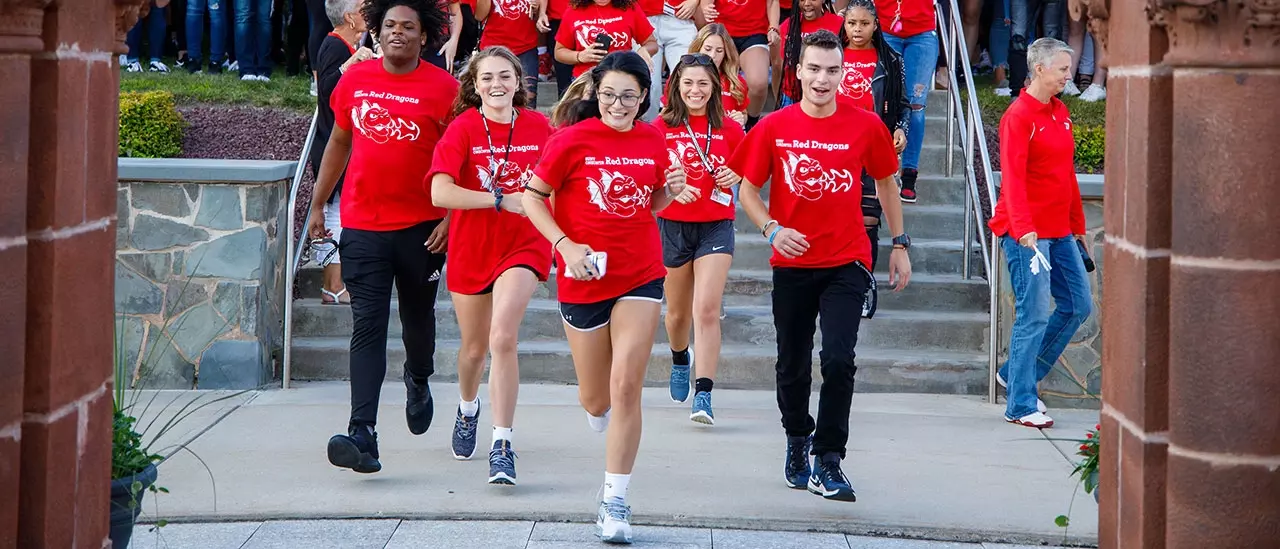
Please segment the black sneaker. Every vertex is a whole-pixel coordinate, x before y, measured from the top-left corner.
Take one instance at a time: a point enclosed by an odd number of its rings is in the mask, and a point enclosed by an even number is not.
[[[856,502],[856,493],[841,470],[839,453],[830,452],[815,458],[812,473],[809,478],[807,487],[810,492],[830,500]]]
[[[511,447],[509,440],[501,439],[495,442],[489,454],[490,471],[488,484],[515,486],[516,480],[515,461],[517,457]]]
[[[903,170],[901,177],[901,183],[902,187],[900,191],[900,198],[903,203],[915,203],[917,200],[917,194],[915,188],[916,181],[918,177],[918,170],[908,168]]]
[[[812,435],[802,437],[787,436],[787,454],[784,466],[784,478],[788,487],[795,489],[804,489],[807,480],[810,475],[809,456],[812,444]]]
[[[456,415],[451,444],[455,460],[469,460],[474,456],[477,445],[476,437],[480,412],[478,408],[475,416],[469,417],[464,415],[459,405]]]
[[[328,458],[331,464],[339,467],[351,469],[358,473],[374,473],[381,470],[376,431],[370,426],[358,426],[354,425],[349,427],[348,435],[335,435],[328,441],[327,452]]]
[[[188,73],[192,75],[199,74],[203,74],[202,67],[202,62],[198,60],[189,60],[182,66]]]
[[[420,384],[413,380],[406,369],[403,379],[407,390],[406,419],[410,432],[415,435],[421,435],[427,431],[432,422],[434,409],[432,396],[430,392],[429,384],[425,381]]]

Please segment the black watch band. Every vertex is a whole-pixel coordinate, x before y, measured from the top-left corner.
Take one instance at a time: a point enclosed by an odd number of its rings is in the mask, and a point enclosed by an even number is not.
[[[911,240],[909,236],[904,232],[903,234],[892,239],[892,244],[895,246],[901,246],[905,249],[909,249],[911,246]]]

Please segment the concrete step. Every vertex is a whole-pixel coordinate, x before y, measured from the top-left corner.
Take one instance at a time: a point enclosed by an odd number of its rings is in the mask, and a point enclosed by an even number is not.
[[[907,231],[913,239],[934,240],[960,240],[964,230],[964,206],[950,205],[925,205],[917,204],[904,205],[903,219]],[[762,234],[743,209],[739,208],[735,221],[735,227],[739,233]],[[884,222],[881,230],[882,234],[888,234],[888,224]]]
[[[892,392],[978,395],[986,393],[987,367],[986,354],[940,351],[902,351],[878,347],[859,342],[857,353],[856,391],[861,392]],[[729,345],[723,347],[716,379],[717,388],[771,389],[775,387],[776,350],[771,346]],[[292,375],[293,380],[332,380],[349,378],[348,337],[308,337],[294,339]],[[521,383],[577,384],[567,343],[560,341],[521,341],[519,354]],[[436,348],[434,382],[453,382],[457,380],[457,340],[439,340]],[[666,386],[669,380],[671,355],[668,345],[659,343],[654,346],[646,373],[646,386]],[[388,342],[387,380],[401,380],[405,355],[403,343],[396,338]],[[816,348],[813,360],[813,376],[815,391],[822,380]],[[451,406],[451,395],[437,395],[444,406]]]
[[[910,252],[913,273],[928,274],[958,274],[962,272],[963,247],[959,240],[941,240],[917,239],[913,238],[913,245]],[[772,250],[765,237],[757,233],[737,233],[735,241],[735,252],[733,264],[734,269],[767,269]],[[880,243],[880,257],[886,260],[878,263],[877,272],[887,272],[887,260],[892,247],[891,240],[884,230]],[[981,275],[981,253],[976,243],[971,252],[976,260],[973,266],[975,275]]]
[[[864,323],[860,330],[860,340],[868,345],[907,350],[954,350],[979,353],[985,349],[989,315],[980,311],[955,312],[879,310],[874,319]],[[724,307],[726,316],[721,322],[722,340],[726,345],[759,345],[770,347],[776,344],[776,334],[770,305],[736,305]],[[299,337],[320,336],[349,336],[352,332],[351,309],[347,306],[323,305],[315,298],[294,301],[294,335]],[[531,300],[522,322],[519,335],[520,341],[563,341],[565,336],[558,302],[546,299]],[[436,338],[441,339],[456,339],[460,337],[458,325],[449,301],[440,301],[436,309]],[[392,302],[388,336],[394,340],[402,335],[397,302]],[[667,342],[665,329],[658,329],[657,342]]]

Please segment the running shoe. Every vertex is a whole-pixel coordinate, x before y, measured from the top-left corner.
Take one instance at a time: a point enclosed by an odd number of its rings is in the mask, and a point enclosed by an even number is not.
[[[354,425],[349,427],[348,435],[334,435],[328,442],[327,453],[330,463],[335,466],[350,469],[358,473],[373,473],[381,470],[377,440],[377,436],[372,426],[358,426]]]
[[[714,425],[714,418],[711,401],[711,393],[707,391],[702,391],[695,394],[690,419],[695,422],[710,425]]]
[[[516,481],[515,461],[517,457],[511,447],[509,440],[502,439],[495,441],[489,455],[490,470],[488,484],[514,486]]]
[[[406,420],[410,432],[415,435],[420,435],[426,432],[432,423],[434,409],[433,401],[428,382],[424,381],[419,384],[410,375],[406,369],[403,377],[407,393]]]
[[[856,493],[841,470],[839,453],[829,452],[820,457],[814,457],[813,469],[808,481],[808,491],[830,500],[854,502],[856,498]]]
[[[455,424],[451,441],[453,454],[456,460],[469,460],[474,456],[477,445],[476,437],[480,412],[478,408],[475,416],[471,417],[464,416],[460,406],[456,413]]]
[[[608,543],[630,544],[632,540],[632,534],[630,522],[631,514],[630,506],[626,505],[623,499],[615,497],[600,501],[596,523],[601,541]]]
[[[691,345],[687,350],[689,357],[689,363],[681,365],[673,362],[670,375],[670,396],[673,402],[683,403],[688,399],[690,388],[690,372],[694,362],[693,349]]]
[[[808,458],[812,445],[812,435],[802,437],[787,436],[787,454],[784,464],[784,478],[788,487],[795,489],[803,489],[811,472]]]

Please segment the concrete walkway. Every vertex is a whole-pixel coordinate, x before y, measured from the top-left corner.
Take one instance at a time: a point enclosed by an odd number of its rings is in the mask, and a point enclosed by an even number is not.
[[[1066,459],[1036,431],[1003,423],[1002,408],[972,397],[905,394],[857,394],[850,420],[853,435],[844,468],[858,492],[858,503],[829,502],[806,492],[787,489],[780,478],[785,443],[772,391],[715,391],[717,426],[709,428],[689,422],[687,404],[673,404],[663,388],[644,390],[644,433],[629,495],[638,540],[676,547],[719,547],[789,547],[767,540],[734,545],[732,539],[751,537],[749,532],[800,531],[835,533],[815,540],[835,540],[838,547],[927,547],[923,545],[876,545],[843,535],[906,538],[976,543],[1095,545],[1097,508],[1090,496],[1076,490]],[[457,392],[453,384],[433,384],[437,420],[428,434],[414,438],[403,425],[404,385],[389,382],[383,389],[380,423],[381,474],[362,475],[332,467],[325,458],[325,441],[346,426],[350,394],[345,382],[301,383],[293,389],[253,393],[206,408],[174,440],[194,438],[189,453],[179,452],[161,466],[159,484],[171,492],[145,503],[143,521],[161,518],[174,522],[240,522],[235,525],[169,524],[166,535],[214,527],[235,530],[226,543],[169,543],[175,547],[271,547],[272,531],[311,527],[272,519],[403,518],[407,521],[329,523],[336,543],[346,548],[344,528],[374,528],[377,548],[396,537],[510,529],[526,533],[522,547],[560,547],[589,535],[603,470],[604,437],[589,430],[573,386],[523,385],[515,430],[519,487],[488,486],[485,453],[468,462],[454,461],[448,447]],[[1078,438],[1097,421],[1095,411],[1050,410],[1059,425],[1046,433],[1056,438]],[[1072,507],[1073,524],[1067,534],[1052,521]],[[525,522],[498,524],[420,522],[461,520]],[[445,541],[411,546],[453,547]],[[1070,456],[1073,444],[1057,442]],[[480,422],[488,426],[487,402]],[[695,530],[665,530],[658,525]],[[468,542],[465,547],[492,547]]]

